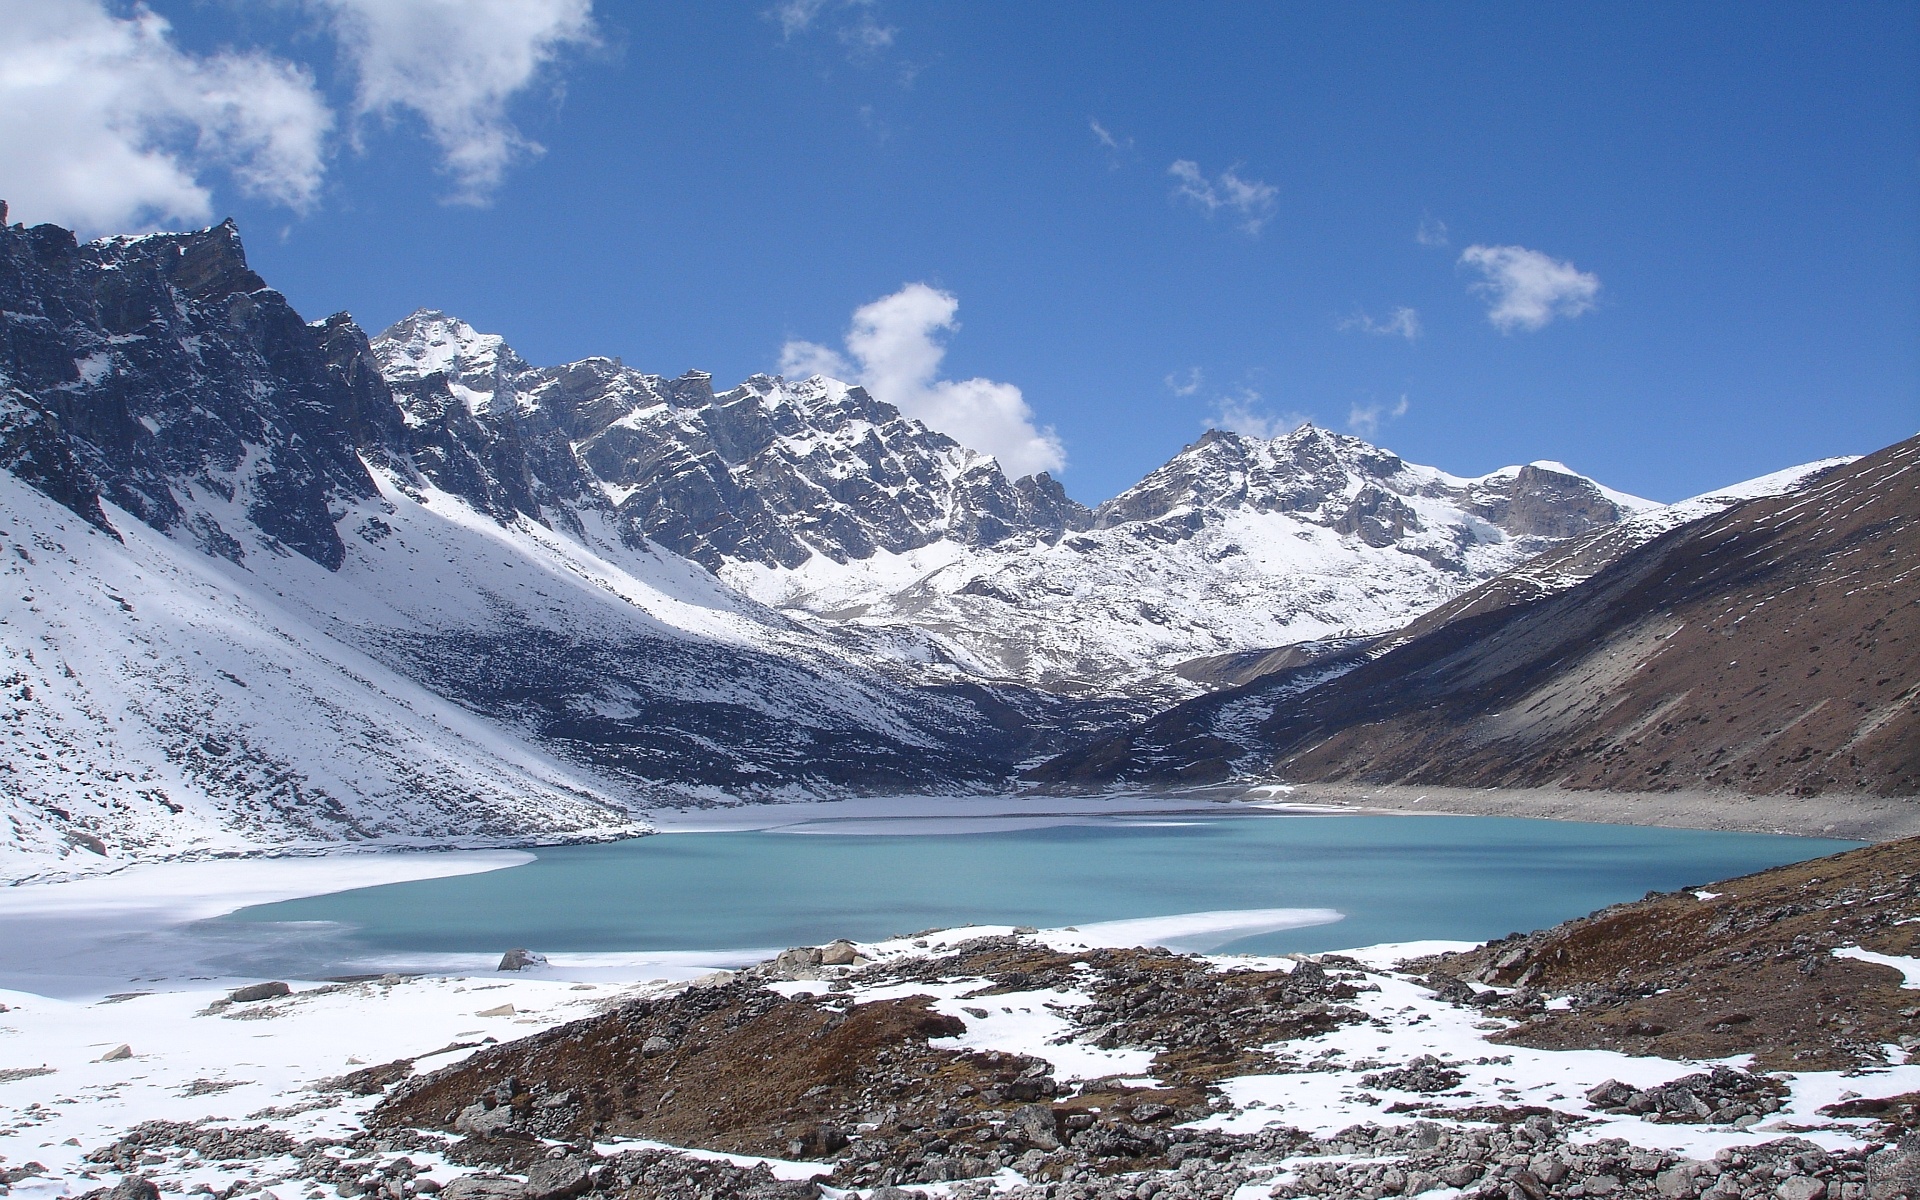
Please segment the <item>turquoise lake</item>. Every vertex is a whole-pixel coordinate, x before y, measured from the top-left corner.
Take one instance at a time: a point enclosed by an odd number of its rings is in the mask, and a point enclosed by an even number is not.
[[[835,833],[829,821],[789,831],[666,834],[611,844],[540,849],[532,864],[482,874],[388,885],[248,908],[214,921],[226,936],[276,934],[284,952],[299,942],[336,959],[498,954],[511,945],[548,952],[695,951],[816,944],[835,937],[862,939],[968,923],[1056,926],[1223,910],[1306,908],[1339,910],[1338,922],[1243,936],[1213,948],[1257,952],[1312,951],[1432,938],[1481,939],[1542,927],[1606,905],[1852,848],[1857,843],[1827,839],[1498,818],[1362,816],[1205,816],[1125,818],[942,834],[937,821],[902,822],[891,836],[886,821],[862,821],[860,834]]]

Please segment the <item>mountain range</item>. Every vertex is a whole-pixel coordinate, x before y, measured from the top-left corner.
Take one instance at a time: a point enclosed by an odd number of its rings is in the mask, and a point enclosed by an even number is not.
[[[605,357],[541,368],[455,318],[423,309],[371,339],[345,314],[309,323],[248,267],[235,226],[80,243],[64,228],[8,226],[0,205],[0,505],[7,580],[0,598],[0,783],[14,852],[38,869],[79,856],[203,853],[350,840],[432,844],[616,836],[657,806],[864,792],[1005,789],[1021,770],[1053,782],[1230,777],[1300,743],[1271,730],[1274,698],[1371,678],[1439,622],[1455,636],[1547,579],[1597,579],[1645,547],[1749,499],[1660,508],[1545,461],[1463,479],[1311,425],[1273,440],[1211,431],[1122,495],[1088,509],[1045,474],[1020,478],[854,385],[757,375],[724,392],[697,371],[668,379]],[[1816,469],[1756,490],[1801,495]]]

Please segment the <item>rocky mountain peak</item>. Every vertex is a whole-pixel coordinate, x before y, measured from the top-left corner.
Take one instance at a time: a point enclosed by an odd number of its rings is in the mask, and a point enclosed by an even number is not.
[[[454,393],[475,413],[488,409],[502,393],[515,394],[518,382],[533,369],[511,349],[500,335],[480,333],[464,321],[437,310],[420,308],[371,340],[371,346],[388,380],[396,384],[414,384],[436,374],[444,376]]]

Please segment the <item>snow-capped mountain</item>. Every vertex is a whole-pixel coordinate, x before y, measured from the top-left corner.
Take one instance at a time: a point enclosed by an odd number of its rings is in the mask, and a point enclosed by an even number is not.
[[[395,396],[356,326],[343,316],[309,325],[247,268],[233,227],[78,244],[65,229],[0,227],[0,442],[9,580],[0,608],[6,694],[4,803],[15,851],[134,854],[334,840],[589,836],[632,827],[635,811],[652,804],[847,788],[987,787],[1104,714],[1019,690],[986,691],[937,667],[923,638],[805,627],[732,591],[695,562],[628,533],[538,406],[496,403],[435,373]]]
[[[649,540],[692,558],[759,602],[834,625],[924,638],[965,673],[1072,693],[1177,695],[1197,688],[1171,672],[1186,660],[1311,640],[1377,634],[1552,545],[1656,506],[1606,489],[1556,463],[1537,463],[1467,480],[1408,463],[1361,440],[1308,427],[1274,440],[1212,432],[1127,492],[1089,512],[1045,474],[1010,481],[994,460],[967,449],[854,387],[817,376],[797,383],[761,375],[718,395],[704,373],[668,380],[602,358],[551,368],[531,368],[498,338],[438,312],[420,311],[373,340],[373,349],[415,427],[490,422],[500,441],[536,446],[553,464],[542,510],[611,508],[629,541]],[[453,461],[423,470],[474,473]],[[531,491],[515,502],[534,512]]]
[[[719,395],[701,371],[668,380],[601,357],[550,368],[530,368],[503,341],[444,314],[422,309],[377,337],[371,345],[412,424],[421,430],[479,421],[501,441],[518,440],[541,453],[541,503],[612,509],[631,538],[667,547],[715,571],[746,562],[786,570],[818,558],[836,563],[911,550],[941,540],[986,547],[1019,538],[1057,539],[1066,529],[1085,527],[1089,514],[1045,474],[1010,481],[991,457],[977,453],[874,400],[863,389],[821,378],[792,383],[760,374]]]
[[[1555,544],[1655,506],[1611,491],[1554,463],[1537,463],[1467,480],[1412,464],[1360,440],[1308,426],[1273,440],[1212,431],[1135,487],[1094,510],[1091,527],[1054,540],[980,548],[947,539],[915,551],[841,563],[817,558],[791,570],[731,563],[721,575],[764,602],[868,624],[903,623],[925,631],[977,668],[1052,687],[1176,689],[1175,667],[1197,658],[1312,641],[1378,634]]]
[[[857,790],[983,788],[1200,686],[1168,671],[1193,657],[1386,630],[1534,552],[1643,507],[1550,463],[1461,480],[1315,428],[1269,441],[1212,433],[1125,494],[1090,512],[1045,474],[1021,479],[853,386],[758,376],[722,393],[700,372],[668,380],[604,358],[541,368],[444,313],[420,312],[371,340],[344,314],[309,324],[248,268],[235,227],[79,243],[63,228],[6,226],[0,209],[0,457],[7,581],[0,603],[8,845],[41,856],[209,851],[294,842],[600,836],[628,828],[648,805]]]
[[[1911,601],[1918,542],[1902,535],[1920,512],[1920,437],[1861,458],[1814,462],[1651,512],[1565,545],[1424,615],[1365,653],[1281,671],[1183,703],[1140,724],[1089,743],[1030,772],[1033,780],[1082,786],[1243,778],[1464,786],[1615,788],[1634,792],[1710,787],[1759,793],[1911,795],[1920,774],[1914,698],[1920,609]]]
[[[1426,612],[1384,637],[1268,655],[1254,672],[1123,730],[1099,737],[1031,770],[1029,780],[1076,785],[1178,781],[1209,784],[1229,778],[1271,778],[1270,730],[1295,714],[1356,688],[1378,705],[1405,705],[1412,681],[1435,659],[1471,664],[1488,658],[1491,670],[1505,670],[1522,661],[1535,673],[1565,667],[1562,657],[1607,660],[1607,690],[1633,675],[1634,654],[1615,657],[1615,648],[1593,632],[1624,610],[1647,606],[1646,597],[1632,597],[1622,606],[1616,594],[1579,621],[1568,615],[1583,606],[1566,598],[1664,540],[1675,540],[1764,501],[1822,494],[1819,487],[1856,459],[1822,459],[1643,512],[1560,544]],[[1462,753],[1430,757],[1426,782],[1444,781]],[[1668,634],[1660,634],[1633,651],[1657,650]],[[1683,589],[1693,576],[1674,576],[1662,581]],[[1915,457],[1909,444],[1897,460]]]

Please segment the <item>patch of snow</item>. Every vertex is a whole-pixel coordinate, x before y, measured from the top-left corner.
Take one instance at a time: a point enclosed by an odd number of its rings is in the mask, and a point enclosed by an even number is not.
[[[1920,958],[1888,955],[1865,950],[1856,945],[1834,949],[1831,953],[1835,958],[1856,960],[1891,967],[1901,972],[1903,976],[1902,989],[1920,989]]]

